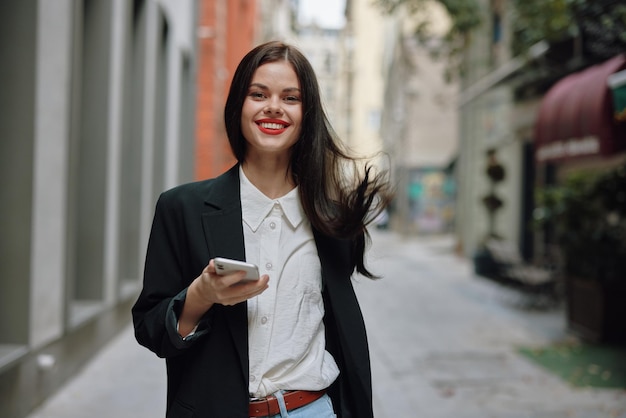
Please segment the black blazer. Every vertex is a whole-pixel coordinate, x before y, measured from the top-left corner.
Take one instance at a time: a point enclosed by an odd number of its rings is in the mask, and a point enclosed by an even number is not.
[[[177,319],[189,285],[202,271],[210,259],[219,256],[245,260],[238,164],[218,178],[182,185],[163,193],[157,203],[146,258],[143,289],[132,310],[137,341],[161,357],[166,358],[168,382],[167,397],[167,417],[177,418],[194,417],[210,418],[234,417],[241,418],[248,417],[248,388],[249,370],[247,326],[247,307],[245,302],[232,306],[214,305],[202,318],[195,334],[183,342],[177,332]],[[332,354],[340,370],[340,376],[328,389],[338,417],[368,418],[373,417],[370,362],[364,321],[351,282],[355,264],[352,241],[331,238],[314,231],[322,269],[327,350]]]

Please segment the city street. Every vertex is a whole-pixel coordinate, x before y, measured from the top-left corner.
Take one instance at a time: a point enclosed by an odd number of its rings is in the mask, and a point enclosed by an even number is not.
[[[516,352],[519,346],[541,346],[567,339],[563,310],[529,310],[521,303],[520,296],[473,275],[471,263],[456,256],[453,251],[454,243],[450,237],[404,238],[392,232],[373,231],[374,245],[370,254],[369,267],[385,278],[375,281],[357,277],[356,286],[368,329],[373,371],[375,417],[380,418],[529,418],[605,418],[626,417],[626,392],[622,390],[600,390],[572,388],[562,380],[538,367]],[[165,374],[163,362],[135,343],[130,325],[70,382],[29,418],[136,418],[165,416]]]

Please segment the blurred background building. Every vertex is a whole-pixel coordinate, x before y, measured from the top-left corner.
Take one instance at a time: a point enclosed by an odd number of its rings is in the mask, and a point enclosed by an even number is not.
[[[144,251],[155,201],[161,190],[194,178],[196,42],[197,2],[190,0],[22,0],[0,2],[0,179],[1,222],[0,249],[0,417],[22,417],[55,390],[128,322],[130,306],[140,287]]]
[[[502,204],[495,218],[495,234],[515,244],[527,259],[542,256],[545,249],[545,235],[534,227],[534,215],[538,206],[536,195],[546,185],[562,184],[569,173],[583,169],[599,172],[611,170],[624,162],[626,143],[626,125],[614,118],[617,105],[612,99],[614,93],[608,83],[610,76],[625,69],[626,40],[623,36],[625,9],[618,1],[582,2],[578,7],[560,8],[553,1],[530,4],[514,0],[476,0],[481,24],[470,32],[471,40],[463,50],[463,70],[459,100],[459,151],[455,167],[458,184],[456,232],[465,256],[471,256],[489,233],[490,216],[484,205],[484,199],[490,192],[490,181],[486,173],[490,150],[505,171],[504,179],[498,184],[497,193]],[[561,31],[549,32],[556,27]]]
[[[568,328],[584,338],[598,342],[626,342],[626,330],[620,323],[626,312],[626,263],[620,260],[626,259],[626,151],[626,124],[623,117],[626,65],[626,7],[621,1],[606,0],[566,3],[554,0],[475,0],[466,3],[475,7],[456,24],[465,24],[462,39],[459,105],[459,149],[454,165],[457,190],[455,229],[461,255],[474,259],[478,274],[487,273],[484,265],[485,243],[495,239],[522,265],[544,266],[561,288]],[[532,277],[523,274],[516,278],[498,277],[520,287],[532,288]],[[507,267],[486,251],[496,270],[505,271]]]
[[[626,161],[626,118],[617,98],[624,88],[626,62],[623,20],[626,12],[618,0],[583,1],[559,36],[548,33],[529,39],[527,15],[538,7],[549,7],[553,1],[475,0],[461,2],[466,8],[449,8],[454,2],[418,0],[347,0],[341,4],[342,23],[329,26],[314,20],[302,21],[303,0],[8,0],[0,2],[0,395],[0,417],[23,417],[65,382],[130,321],[130,308],[141,286],[144,253],[156,199],[162,191],[177,184],[218,175],[234,163],[223,128],[223,106],[237,63],[255,44],[276,38],[297,44],[309,58],[318,73],[324,104],[338,136],[359,155],[375,156],[380,169],[389,169],[398,191],[391,209],[390,227],[405,234],[453,233],[461,256],[472,258],[487,238],[496,236],[513,244],[528,263],[535,263],[555,241],[551,225],[535,228],[538,190],[565,183],[567,176],[582,169],[601,174],[615,169]],[[485,171],[494,164],[501,168],[501,179],[495,186]],[[622,226],[625,215],[618,211],[616,216],[603,216]],[[540,16],[551,16],[554,11],[541,9]],[[487,211],[485,200],[498,207]]]
[[[266,18],[271,19],[274,24],[269,27],[288,28],[289,3],[270,0],[259,2],[252,0],[196,0],[198,4],[197,55],[197,84],[194,91],[198,101],[193,105],[196,110],[196,140],[195,157],[187,162],[195,167],[195,178],[199,179],[215,177],[236,163],[227,141],[223,121],[223,109],[232,77],[239,62],[255,43],[260,30],[259,13],[264,12]],[[267,10],[276,10],[276,14],[267,14]]]
[[[442,59],[434,59],[433,52],[442,48],[442,40],[450,25],[450,19],[441,5],[435,2],[426,2],[419,17],[429,22],[421,37],[415,36],[415,28],[418,23],[417,18],[409,13],[406,4],[387,17],[383,37],[383,54],[380,60],[382,64],[383,88],[382,121],[380,129],[384,149],[391,157],[393,174],[398,189],[393,209],[391,226],[406,234],[439,234],[452,231],[454,221],[455,181],[451,174],[449,167],[457,151],[458,112],[457,107],[458,82],[445,79],[445,64]]]

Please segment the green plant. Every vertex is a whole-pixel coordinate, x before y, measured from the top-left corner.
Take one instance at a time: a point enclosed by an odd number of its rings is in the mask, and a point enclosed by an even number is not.
[[[498,160],[495,149],[488,149],[486,154],[487,158],[487,164],[485,172],[489,180],[490,188],[488,194],[482,198],[482,202],[488,213],[489,229],[487,237],[495,237],[499,236],[495,229],[495,218],[496,214],[504,205],[504,201],[496,194],[496,186],[505,179],[506,171],[504,167]]]
[[[552,229],[555,241],[561,249],[564,257],[564,270],[566,274],[581,278],[608,281],[625,280],[626,262],[626,164],[612,170],[599,174],[587,172],[578,172],[568,177],[563,184],[543,188],[537,191],[536,200],[538,206],[535,212],[536,226],[546,229]]]
[[[574,5],[582,2],[579,0],[512,0],[512,14],[511,18],[513,35],[511,48],[515,55],[525,53],[529,47],[538,42],[544,40],[550,42],[560,41],[564,38],[574,36],[579,32],[573,9]]]
[[[512,40],[511,48],[514,55],[523,54],[535,43],[544,40],[552,44],[557,44],[565,39],[580,38],[583,53],[603,59],[613,56],[623,51],[626,44],[626,7],[621,0],[512,0],[511,5]]]

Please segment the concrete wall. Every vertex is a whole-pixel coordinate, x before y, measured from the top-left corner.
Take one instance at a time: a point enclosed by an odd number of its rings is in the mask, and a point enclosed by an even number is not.
[[[502,164],[506,172],[505,179],[497,184],[495,192],[504,202],[503,207],[495,213],[495,233],[516,244],[520,238],[521,230],[520,220],[521,200],[521,186],[523,177],[522,166],[523,142],[515,133],[510,119],[514,116],[513,102],[509,89],[504,87],[489,91],[461,108],[461,134],[459,160],[457,176],[459,192],[457,210],[458,215],[457,230],[462,241],[465,253],[469,257],[488,233],[488,215],[481,199],[490,192],[490,185],[486,172],[487,162],[486,151],[495,148],[498,161]]]
[[[53,392],[130,319],[130,307],[140,288],[144,253],[156,198],[162,190],[193,179],[194,119],[186,116],[195,106],[194,97],[196,0],[23,0],[0,3],[0,165],[1,233],[0,238],[0,417],[22,417]]]
[[[465,255],[470,257],[488,233],[488,216],[481,200],[489,191],[488,177],[485,172],[487,160],[486,153],[488,149],[495,149],[499,161],[506,169],[506,179],[497,185],[496,194],[504,201],[504,206],[495,214],[495,233],[518,245],[527,226],[522,222],[522,185],[524,178],[524,133],[531,122],[527,120],[524,126],[520,126],[519,117],[510,86],[505,83],[492,86],[466,100],[467,92],[479,85],[479,81],[506,63],[510,58],[507,21],[510,17],[510,4],[506,1],[499,2],[499,9],[486,0],[482,0],[483,23],[471,36],[471,42],[465,53],[466,73],[462,78],[459,112],[459,151],[456,173],[458,185],[456,232]],[[493,14],[501,12],[502,36],[496,43],[492,32]]]

